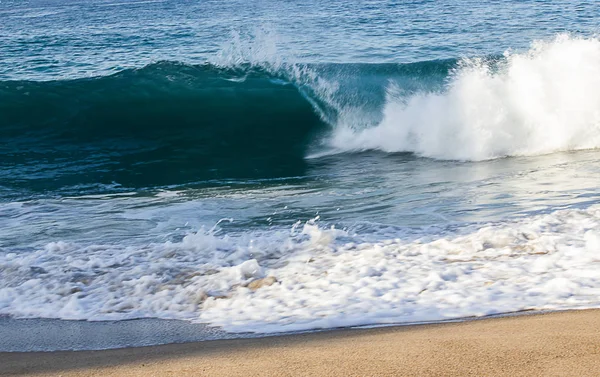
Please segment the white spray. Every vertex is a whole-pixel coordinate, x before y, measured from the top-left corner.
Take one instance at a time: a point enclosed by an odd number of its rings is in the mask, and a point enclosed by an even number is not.
[[[600,147],[600,40],[579,38],[562,35],[549,42],[534,42],[528,52],[521,54],[505,53],[506,60],[496,69],[483,60],[464,60],[449,78],[446,90],[442,93],[430,93],[415,95],[409,98],[400,98],[394,85],[390,85],[381,123],[374,127],[359,129],[352,124],[338,124],[329,142],[336,151],[379,150],[387,152],[413,152],[419,155],[438,159],[481,160],[517,155],[531,155]]]

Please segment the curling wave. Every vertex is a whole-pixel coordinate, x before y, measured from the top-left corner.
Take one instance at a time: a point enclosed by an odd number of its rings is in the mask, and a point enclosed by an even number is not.
[[[270,176],[297,174],[303,170],[305,149],[312,137],[326,126],[298,88],[285,81],[258,69],[226,69],[208,65],[192,66],[174,63],[158,63],[141,69],[124,71],[112,76],[83,79],[44,82],[12,81],[0,83],[0,137],[5,141],[0,149],[1,161],[0,173],[6,178],[5,183],[35,185],[40,189],[90,183],[116,183],[136,187],[159,184],[174,184],[204,179],[245,176]]]
[[[533,43],[529,51],[479,59],[428,61],[406,64],[296,64],[259,62],[192,65],[169,62],[156,63],[140,69],[125,70],[112,76],[47,82],[15,81],[0,82],[0,137],[5,141],[0,148],[0,177],[5,187],[43,191],[83,185],[116,184],[135,188],[229,178],[271,178],[303,175],[308,167],[306,157],[369,150],[410,153],[435,159],[476,161],[516,155],[532,155],[600,147],[600,40],[562,35],[551,41]]]

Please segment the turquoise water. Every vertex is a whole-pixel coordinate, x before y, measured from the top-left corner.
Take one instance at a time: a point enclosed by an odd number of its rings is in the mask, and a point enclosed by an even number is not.
[[[0,7],[0,316],[118,321],[144,317],[191,320],[232,331],[278,332],[363,324],[438,320],[521,310],[598,307],[599,199],[600,95],[600,41],[597,37],[600,6],[597,2],[491,1],[249,2],[231,1],[3,1]],[[279,282],[255,292],[243,287],[252,280],[273,275]]]

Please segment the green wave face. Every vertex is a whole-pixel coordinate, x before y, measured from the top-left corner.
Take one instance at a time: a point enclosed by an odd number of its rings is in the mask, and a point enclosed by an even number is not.
[[[269,177],[302,173],[304,166],[303,156],[312,136],[326,126],[295,86],[277,81],[262,72],[236,72],[208,66],[192,67],[173,64],[159,64],[139,70],[125,71],[110,77],[48,82],[0,82],[0,137],[6,141],[0,149],[1,170],[5,185],[32,187],[36,190],[53,190],[64,186],[117,183],[129,187],[176,184],[216,178],[237,177]]]
[[[357,128],[378,123],[390,78],[399,82],[408,95],[427,86],[428,90],[442,82],[456,61],[434,62],[409,64],[332,64],[272,67],[251,67],[221,68],[208,64],[195,66],[166,62],[153,64],[140,69],[126,70],[111,76],[59,81],[0,81],[0,138],[6,141],[0,148],[0,178],[5,189],[50,192],[68,187],[81,188],[92,185],[119,185],[129,188],[175,185],[208,180],[285,177],[302,175],[306,168],[305,155],[340,122],[348,125],[348,114],[355,115]]]

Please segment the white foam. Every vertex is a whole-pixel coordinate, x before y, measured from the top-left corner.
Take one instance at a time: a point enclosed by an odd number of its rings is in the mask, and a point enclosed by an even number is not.
[[[402,89],[390,84],[381,122],[374,127],[364,129],[351,122],[338,123],[329,143],[336,151],[379,150],[390,152],[413,152],[419,155],[438,159],[481,160],[518,155],[532,155],[600,147],[600,40],[593,38],[586,39],[560,35],[550,42],[534,41],[530,50],[524,53],[506,52],[504,63],[492,63],[479,59],[465,59],[451,76],[444,92],[419,94],[406,98],[397,94]]]
[[[0,313],[20,317],[46,317],[72,319],[107,320],[147,317],[186,319],[223,327],[227,331],[275,332],[373,324],[417,322],[485,315],[531,309],[556,309],[600,307],[600,206],[584,210],[563,210],[510,222],[466,227],[443,234],[391,238],[373,242],[334,228],[320,228],[316,220],[295,226],[291,231],[270,231],[233,237],[206,230],[188,235],[180,242],[126,247],[53,242],[35,251],[14,253],[0,250]],[[272,275],[279,282],[253,291],[245,287],[251,280]]]

